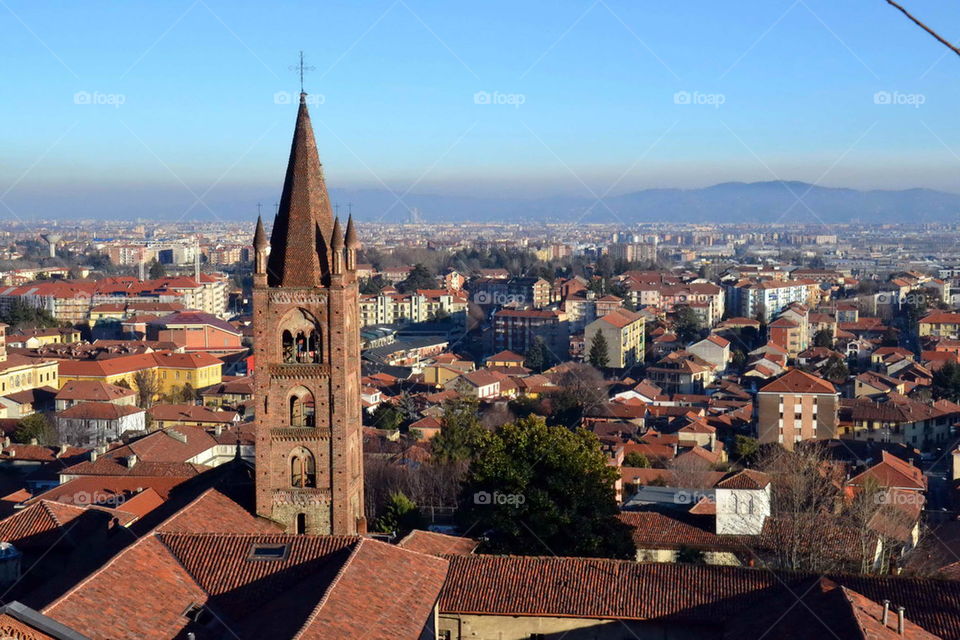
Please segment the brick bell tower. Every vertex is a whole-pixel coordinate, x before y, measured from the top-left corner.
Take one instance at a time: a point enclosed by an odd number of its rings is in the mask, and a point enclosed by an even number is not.
[[[306,104],[306,94],[301,92],[296,124],[280,203],[269,242],[259,217],[254,238],[253,314],[255,363],[256,512],[283,525],[288,533],[348,535],[365,532],[363,483],[358,296],[356,255],[359,244],[351,217],[344,232],[332,213]]]

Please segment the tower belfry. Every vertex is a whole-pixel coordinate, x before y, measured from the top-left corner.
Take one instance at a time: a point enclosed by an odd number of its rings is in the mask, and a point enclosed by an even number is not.
[[[256,512],[283,525],[289,533],[346,535],[364,531],[361,406],[359,392],[360,370],[359,315],[356,255],[359,245],[352,219],[344,232],[332,213],[307,107],[307,94],[302,92],[281,198],[269,242],[259,216],[254,238],[254,316],[256,468]]]

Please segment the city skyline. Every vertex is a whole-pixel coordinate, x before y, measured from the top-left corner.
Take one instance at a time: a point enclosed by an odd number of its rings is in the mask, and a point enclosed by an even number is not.
[[[614,196],[648,188],[698,188],[728,181],[802,180],[823,186],[865,189],[925,187],[952,192],[958,157],[950,126],[956,61],[951,54],[884,3],[837,8],[824,2],[753,3],[734,17],[705,3],[644,13],[639,7],[609,2],[567,4],[554,11],[486,4],[454,18],[433,5],[398,2],[364,6],[295,4],[271,12],[200,1],[175,5],[56,10],[11,1],[3,12],[10,36],[3,46],[10,85],[20,87],[1,108],[13,126],[0,174],[5,216],[156,215],[200,217],[250,215],[256,203],[276,200],[287,144],[281,132],[297,101],[297,51],[303,48],[320,154],[333,189],[457,196],[495,195],[516,198]],[[945,28],[957,12],[930,2],[915,2],[910,8],[935,27]]]

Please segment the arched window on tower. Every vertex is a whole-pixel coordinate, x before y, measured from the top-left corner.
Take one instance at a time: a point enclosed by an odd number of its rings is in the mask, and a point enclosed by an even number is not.
[[[316,487],[316,466],[314,456],[309,450],[304,447],[298,447],[292,451],[290,457],[291,481],[291,486],[298,488],[311,488]]]
[[[282,346],[282,359],[284,363],[292,363],[296,361],[295,346],[293,336],[289,330],[284,330],[282,333],[281,348]]]
[[[282,362],[287,363],[314,364],[322,362],[323,349],[322,344],[322,331],[319,323],[314,315],[304,309],[293,309],[285,316],[280,325],[283,329],[281,333],[281,342]]]
[[[297,387],[291,391],[289,399],[289,425],[293,427],[313,427],[315,423],[314,419],[315,409],[314,399],[310,391],[304,387]]]

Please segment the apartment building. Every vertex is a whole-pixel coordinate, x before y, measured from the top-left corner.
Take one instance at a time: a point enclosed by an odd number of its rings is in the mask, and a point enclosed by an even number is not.
[[[603,335],[607,346],[607,367],[623,369],[631,367],[644,360],[645,348],[645,319],[643,315],[623,309],[618,309],[597,319],[586,326],[584,338],[584,348],[588,354],[592,344],[598,334]]]
[[[424,322],[447,316],[463,326],[466,320],[467,298],[463,292],[446,290],[421,289],[413,293],[400,293],[393,289],[385,289],[378,294],[360,295],[359,299],[360,321],[362,327],[383,324]]]
[[[778,443],[791,450],[797,442],[816,439],[820,440],[836,438],[838,434],[838,419],[839,395],[833,383],[798,369],[792,369],[759,390],[757,394],[758,418],[758,436],[761,444]]]

